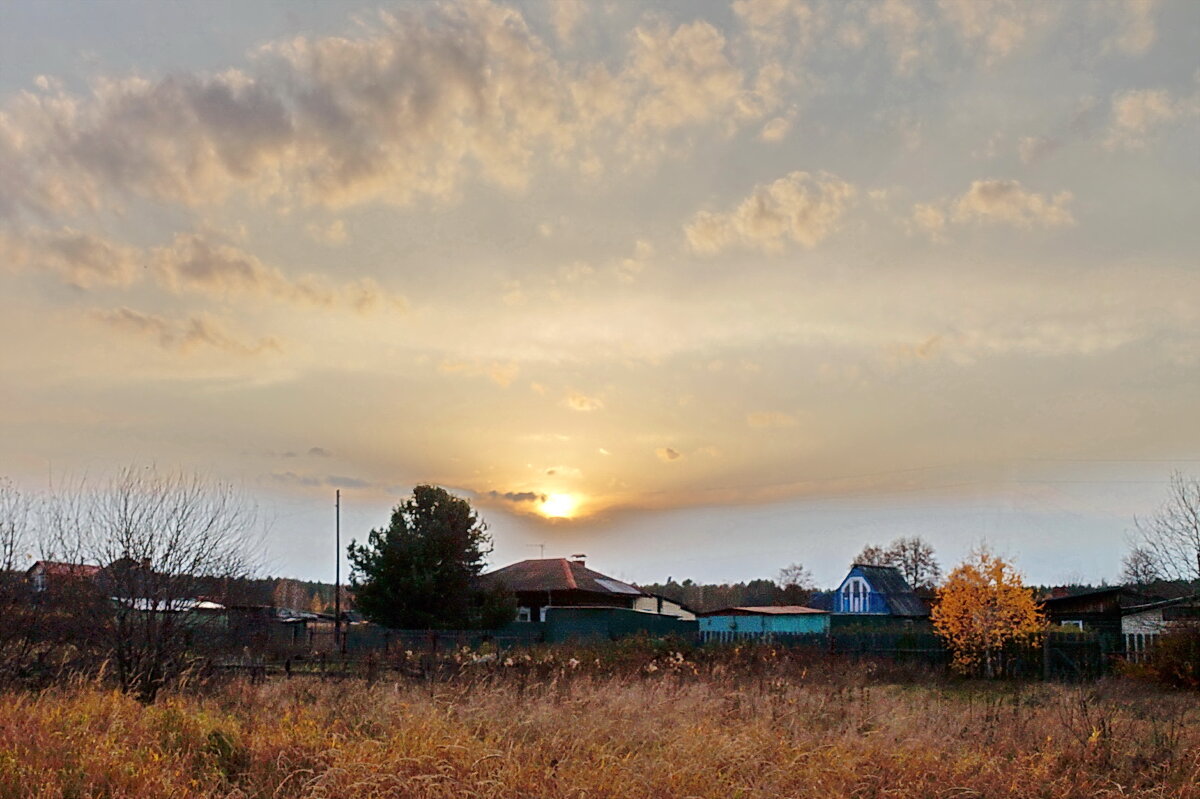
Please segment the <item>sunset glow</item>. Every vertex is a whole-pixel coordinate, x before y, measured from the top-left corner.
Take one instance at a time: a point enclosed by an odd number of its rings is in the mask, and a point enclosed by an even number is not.
[[[576,498],[568,494],[557,493],[548,495],[539,507],[539,513],[548,518],[570,518],[574,516],[577,510],[578,502]]]

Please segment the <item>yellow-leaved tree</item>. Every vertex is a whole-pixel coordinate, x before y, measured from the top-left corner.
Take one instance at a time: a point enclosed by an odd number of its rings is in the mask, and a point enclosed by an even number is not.
[[[1028,637],[1044,628],[1046,623],[1034,600],[1032,591],[1024,586],[1020,574],[1004,559],[991,553],[986,547],[980,547],[951,572],[938,592],[938,603],[931,613],[935,632],[946,641],[953,654],[953,664],[956,670],[965,673],[982,673],[989,678],[996,675],[1003,649],[1008,644]]]

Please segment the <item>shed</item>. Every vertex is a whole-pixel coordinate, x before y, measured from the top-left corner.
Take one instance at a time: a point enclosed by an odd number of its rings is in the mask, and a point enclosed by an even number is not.
[[[826,634],[829,629],[830,614],[826,611],[800,606],[744,606],[719,609],[698,614],[700,634],[732,633],[749,636],[761,636],[773,634]]]
[[[1042,599],[1040,605],[1051,625],[1073,627],[1082,631],[1100,633],[1114,636],[1122,632],[1122,619],[1126,610],[1153,602],[1155,598],[1126,586],[1116,586],[1070,594],[1058,594]]]

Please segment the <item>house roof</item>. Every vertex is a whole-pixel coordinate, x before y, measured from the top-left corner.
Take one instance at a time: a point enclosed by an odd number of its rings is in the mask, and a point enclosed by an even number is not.
[[[791,615],[828,614],[827,610],[820,610],[808,607],[794,606],[743,606],[729,607],[696,614],[703,617],[726,615]]]
[[[882,595],[887,603],[891,613],[896,616],[929,616],[928,606],[917,596],[898,568],[891,566],[881,566],[857,563],[852,565],[851,572],[858,570],[871,586],[872,590]]]
[[[1127,586],[1114,586],[1084,591],[1077,593],[1046,597],[1038,601],[1048,610],[1052,610],[1062,607],[1069,607],[1076,602],[1081,601],[1085,602],[1111,596],[1117,598],[1122,607],[1127,607],[1137,604],[1144,604],[1154,601],[1156,598]]]
[[[49,561],[36,561],[25,573],[31,574],[40,567],[43,574],[50,577],[67,577],[88,578],[93,577],[100,572],[100,567],[94,565]]]
[[[1121,607],[1120,611],[1122,616],[1126,616],[1178,605],[1185,605],[1200,604],[1200,595],[1193,595],[1155,601],[1139,605]]]
[[[562,558],[548,559],[530,559],[521,561],[480,576],[480,583],[486,587],[502,583],[508,590],[516,592],[561,591],[580,591],[605,595],[644,596],[644,592],[634,586],[587,568],[583,563]]]

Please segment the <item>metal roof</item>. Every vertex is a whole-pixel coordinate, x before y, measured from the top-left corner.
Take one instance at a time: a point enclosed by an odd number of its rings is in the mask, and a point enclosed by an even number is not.
[[[548,559],[530,559],[521,561],[480,576],[479,583],[485,587],[503,583],[508,590],[515,592],[561,591],[579,591],[608,595],[643,596],[644,592],[634,586],[587,568],[583,563],[563,558]]]
[[[801,606],[735,606],[696,614],[696,615],[706,617],[724,615],[728,615],[732,612],[737,612],[744,615],[790,615],[827,614],[828,611]]]

